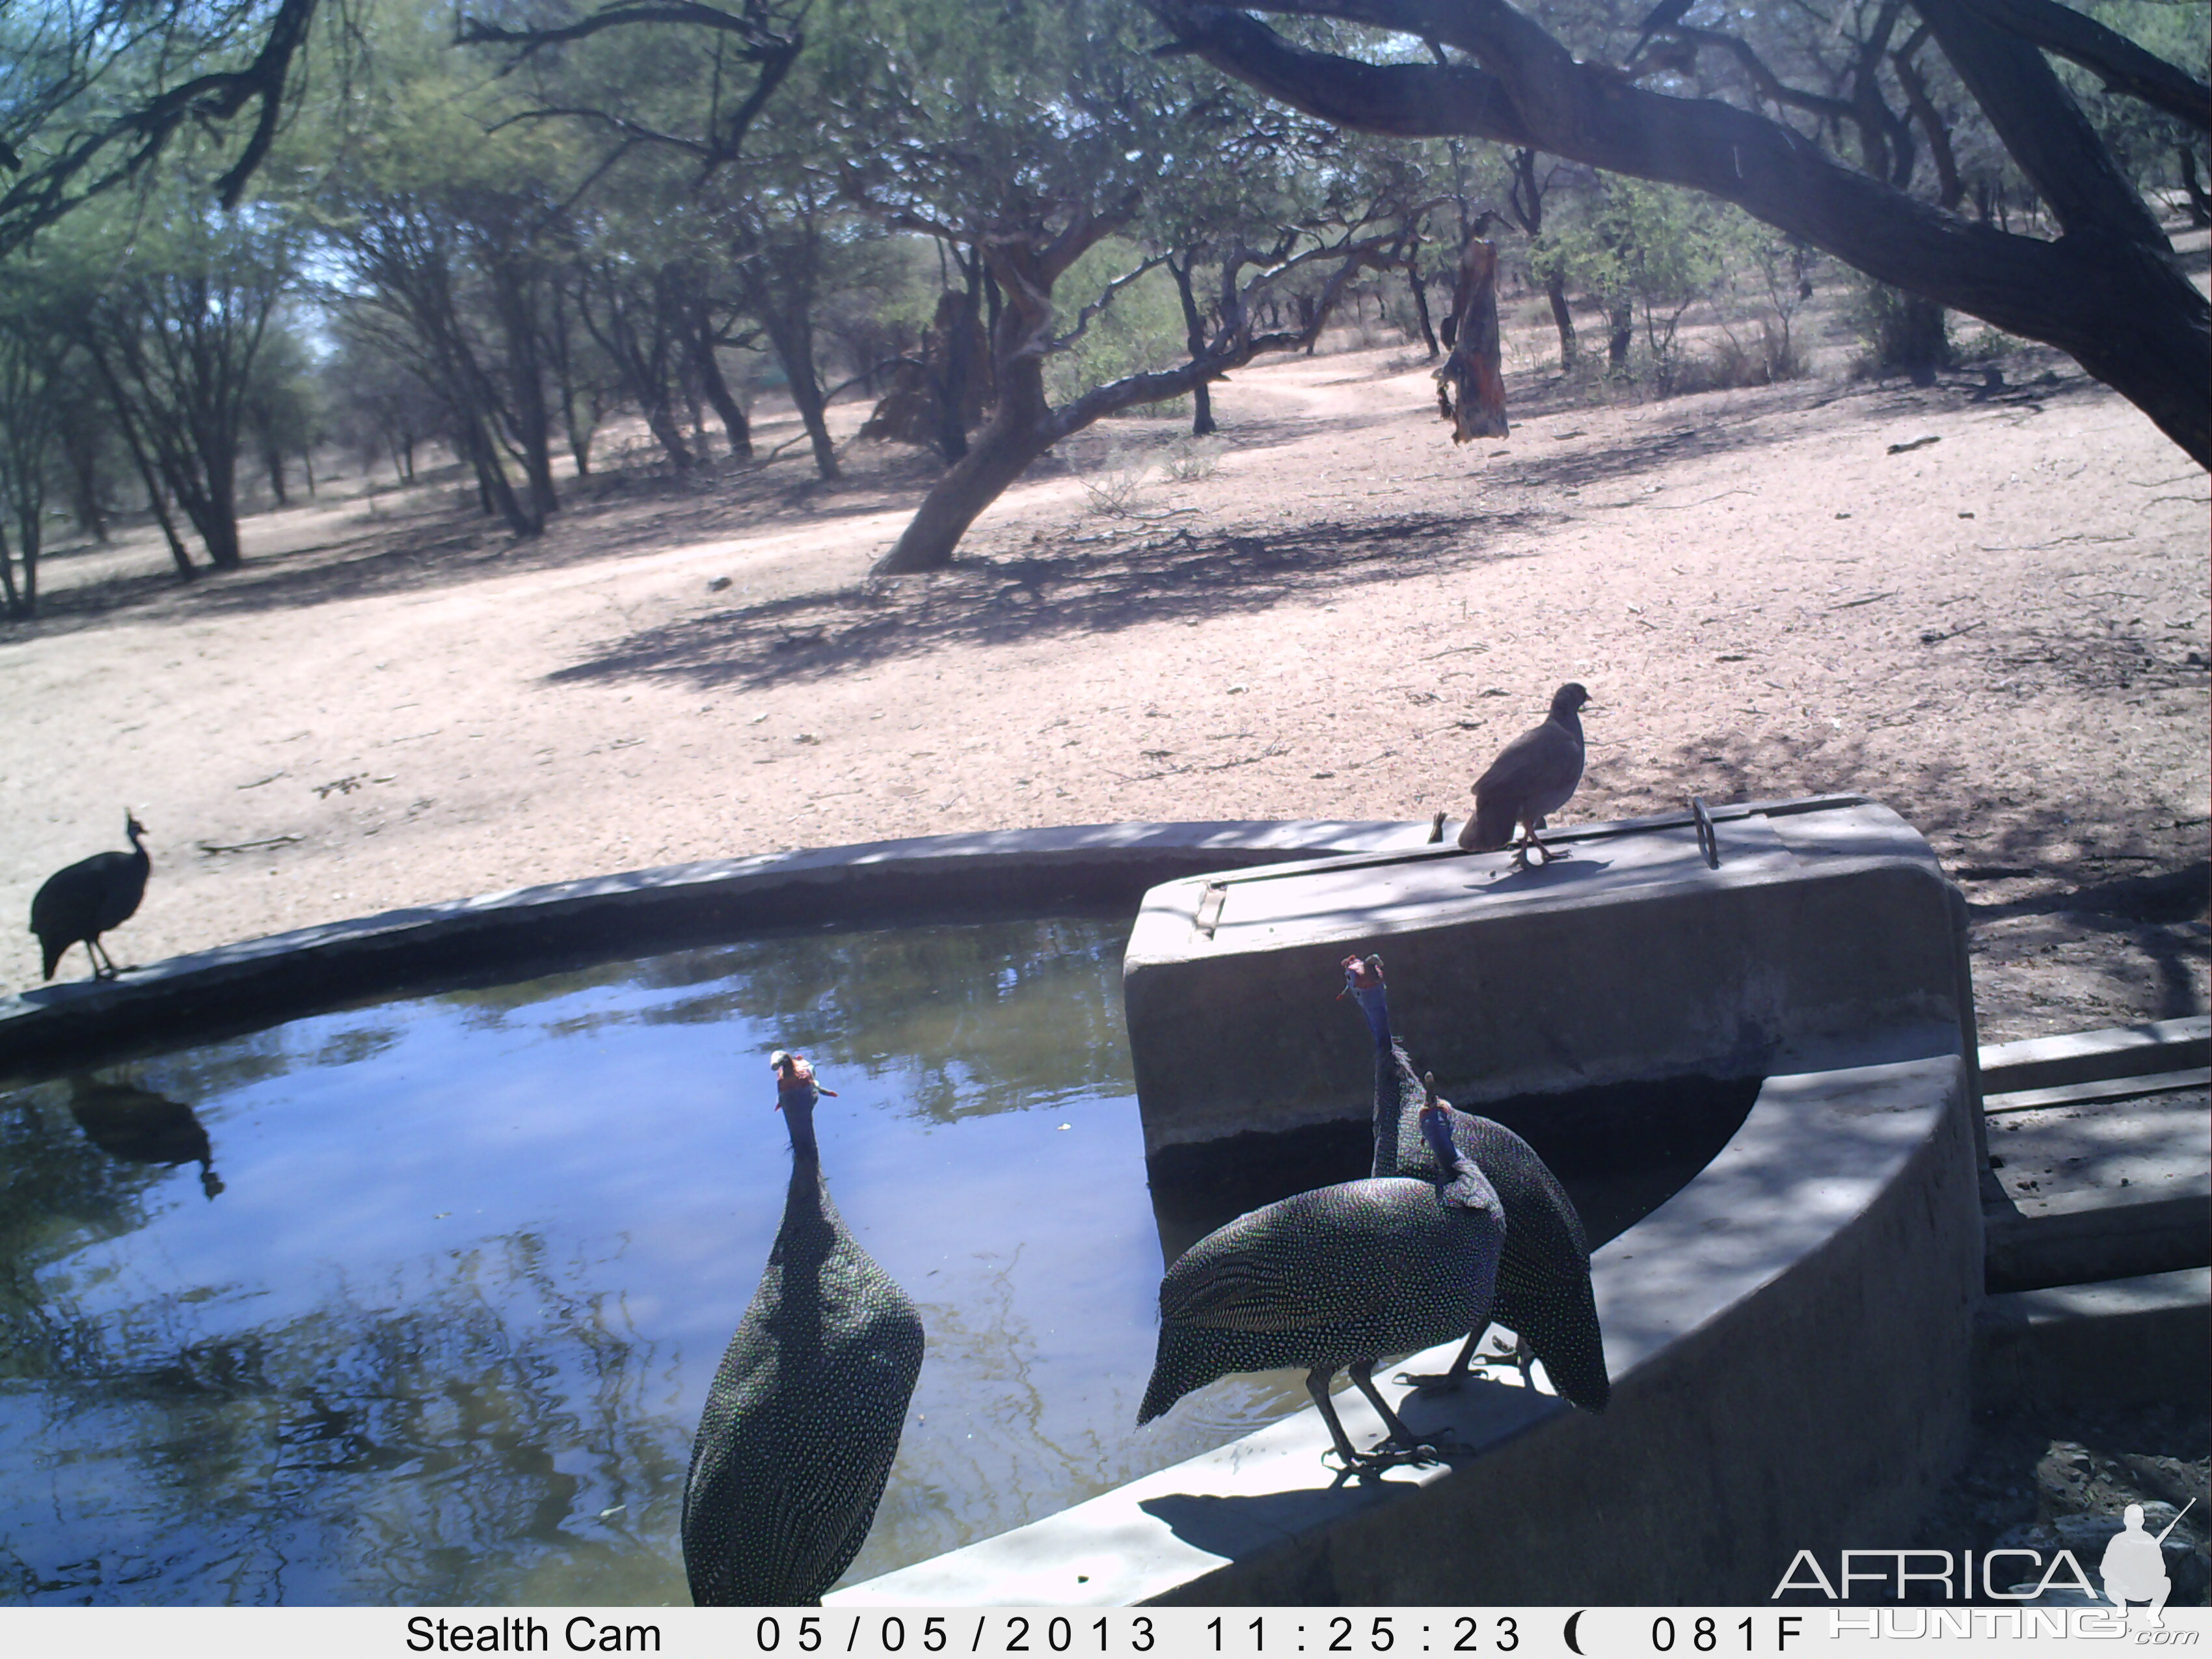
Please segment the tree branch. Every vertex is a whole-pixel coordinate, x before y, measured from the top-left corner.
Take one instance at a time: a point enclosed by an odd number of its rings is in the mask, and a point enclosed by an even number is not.
[[[2203,396],[2203,365],[2212,354],[2212,307],[2179,270],[2138,200],[2131,214],[2108,192],[2109,156],[2091,173],[2064,172],[2082,158],[2072,140],[2045,131],[2034,152],[2073,212],[2087,206],[2100,230],[2050,243],[1967,222],[1839,163],[1785,125],[1714,100],[1672,98],[1628,84],[1618,72],[1577,63],[1530,19],[1498,0],[1268,0],[1270,9],[1330,15],[1439,39],[1480,58],[1485,67],[1370,64],[1297,47],[1249,15],[1178,0],[1146,0],[1164,24],[1200,57],[1273,96],[1339,126],[1398,136],[1467,135],[1542,150],[1566,160],[1714,195],[1877,277],[2065,351],[2138,404],[2202,465],[2212,465],[2212,406]],[[2027,70],[2050,70],[2033,49],[1965,14],[1963,0],[1928,0],[1919,8],[1956,64],[1952,33],[2018,46],[2035,64],[2007,64],[2018,94],[1990,112],[2009,143],[2020,125],[2080,112]]]
[[[1968,8],[1991,23],[2043,49],[2065,58],[2101,76],[2108,88],[2133,96],[2186,122],[2200,132],[2212,131],[2212,88],[2095,21],[2052,0],[1966,0]]]
[[[250,102],[258,101],[256,122],[238,158],[216,182],[216,196],[224,210],[234,208],[273,143],[293,63],[308,34],[319,0],[281,0],[253,59],[242,69],[205,74],[161,91],[63,143],[56,152],[0,195],[0,257],[88,199],[134,178],[157,156],[186,120],[210,124],[232,120]],[[119,145],[126,153],[72,193],[71,184],[88,173],[103,153]],[[79,77],[70,76],[64,84],[76,88]],[[19,164],[16,150],[0,145]]]

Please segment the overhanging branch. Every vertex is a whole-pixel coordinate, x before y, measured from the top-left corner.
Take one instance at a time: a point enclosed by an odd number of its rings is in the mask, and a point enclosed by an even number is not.
[[[2069,206],[2087,210],[2081,234],[2047,242],[1968,222],[1840,163],[1782,123],[1713,100],[1666,97],[1626,82],[1617,71],[1578,63],[1529,18],[1499,0],[1270,0],[1270,9],[1338,17],[1438,38],[1480,58],[1484,66],[1374,65],[1297,47],[1248,15],[1174,0],[1147,0],[1158,17],[1194,53],[1261,90],[1335,125],[1395,136],[1466,135],[1536,149],[1595,167],[1713,195],[1880,279],[2064,350],[2142,409],[2202,465],[2212,465],[2212,404],[2203,397],[2203,365],[2212,355],[2212,307],[2179,270],[2162,241],[2141,235],[2100,178],[2075,174]],[[1955,15],[1966,2],[1930,0],[1922,8],[1948,52]],[[2063,167],[2069,158],[2046,150],[2037,160]],[[2045,91],[2025,86],[2023,112]],[[2046,133],[2063,125],[2054,110]]]

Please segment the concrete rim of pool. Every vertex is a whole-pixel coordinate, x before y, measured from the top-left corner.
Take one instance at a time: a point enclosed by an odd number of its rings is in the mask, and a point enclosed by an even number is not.
[[[1328,1436],[1310,1407],[1241,1440],[1020,1528],[833,1594],[832,1605],[1422,1604],[1766,1601],[1800,1549],[1832,1565],[1841,1547],[1902,1547],[1915,1514],[1954,1467],[1966,1437],[1971,1321],[1982,1277],[1970,1001],[1907,1039],[1827,1056],[1822,1068],[1769,1077],[1742,1127],[1698,1176],[1593,1258],[1614,1397],[1604,1417],[1578,1413],[1549,1395],[1490,1382],[1401,1407],[1417,1429],[1449,1428],[1462,1449],[1447,1462],[1341,1485],[1320,1460]],[[1104,825],[924,838],[663,867],[392,912],[176,957],[110,982],[47,986],[0,1002],[0,1070],[46,1069],[104,1053],[273,1024],[351,997],[557,957],[607,958],[774,927],[1129,905],[1158,884],[1212,871],[1422,848],[1425,823],[1291,822]],[[1955,897],[1930,856],[1889,860],[1929,926],[1950,927]],[[1729,817],[1871,806],[1850,798],[1728,807]],[[1565,839],[1593,842],[1679,818],[1577,826]],[[1339,1398],[1355,1439],[1380,1429],[1350,1392]],[[1414,1371],[1442,1370],[1447,1348],[1409,1361]]]

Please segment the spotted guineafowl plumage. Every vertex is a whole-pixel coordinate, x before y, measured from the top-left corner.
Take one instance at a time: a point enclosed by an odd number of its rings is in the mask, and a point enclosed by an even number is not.
[[[1450,1180],[1366,1179],[1311,1190],[1255,1210],[1200,1239],[1168,1269],[1160,1290],[1161,1324],[1156,1362],[1138,1419],[1140,1425],[1164,1413],[1183,1395],[1234,1372],[1291,1366],[1308,1368],[1307,1384],[1347,1468],[1374,1468],[1415,1451],[1419,1443],[1374,1388],[1370,1371],[1379,1359],[1438,1344],[1483,1322],[1492,1294],[1504,1223],[1496,1194],[1476,1164],[1456,1157],[1441,1112],[1424,1119],[1437,1140],[1431,1160],[1450,1169]],[[1387,1424],[1390,1437],[1369,1455],[1355,1452],[1328,1397],[1328,1382],[1345,1369]]]
[[[923,1328],[911,1301],[845,1229],[821,1176],[812,1115],[820,1090],[804,1056],[779,1052],[772,1057],[794,1160],[782,1221],[763,1279],[722,1358],[699,1426],[685,1489],[680,1534],[692,1597],[700,1605],[814,1605],[850,1564],[866,1539],[896,1453],[924,1352]]]
[[[1524,1139],[1501,1124],[1442,1103],[1455,1147],[1478,1164],[1497,1189],[1508,1226],[1490,1317],[1514,1332],[1519,1342],[1515,1358],[1526,1378],[1531,1360],[1541,1360],[1554,1389],[1574,1405],[1592,1412],[1603,1412],[1609,1401],[1609,1381],[1591,1284],[1587,1237],[1576,1206],[1556,1177]],[[1368,1020],[1375,1042],[1373,1174],[1434,1178],[1437,1167],[1417,1121],[1429,1092],[1391,1032],[1380,957],[1345,959],[1346,985]],[[1465,1376],[1485,1332],[1477,1325],[1443,1382],[1454,1385]]]

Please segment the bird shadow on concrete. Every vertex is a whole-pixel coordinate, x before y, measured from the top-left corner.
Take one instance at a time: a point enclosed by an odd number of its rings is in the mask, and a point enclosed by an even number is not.
[[[1467,883],[1468,890],[1482,895],[1519,896],[1556,890],[1596,878],[1611,867],[1613,860],[1592,857],[1578,850],[1554,857],[1552,862],[1518,869],[1510,869]]]
[[[1532,513],[1419,514],[1354,522],[1326,520],[1255,534],[1194,534],[1187,529],[1133,531],[1118,545],[965,562],[926,580],[877,583],[706,613],[642,630],[548,678],[555,682],[677,679],[696,686],[755,688],[820,680],[891,660],[961,647],[1003,645],[1073,634],[1110,634],[1138,624],[1169,621],[1202,623],[1265,610],[1287,599],[1462,569],[1517,556],[1497,543],[1539,516]]]
[[[1332,1461],[1318,1461],[1316,1467],[1333,1477],[1328,1486],[1297,1486],[1277,1492],[1231,1495],[1177,1492],[1141,1500],[1137,1507],[1169,1526],[1180,1540],[1207,1553],[1235,1559],[1289,1543],[1316,1528],[1418,1491],[1423,1484],[1413,1468],[1397,1464],[1370,1471],[1342,1470]],[[1396,1409],[1417,1434],[1440,1433],[1447,1437],[1427,1468],[1461,1467],[1540,1422],[1571,1409],[1554,1396],[1477,1376],[1450,1394],[1408,1393],[1395,1401]]]

